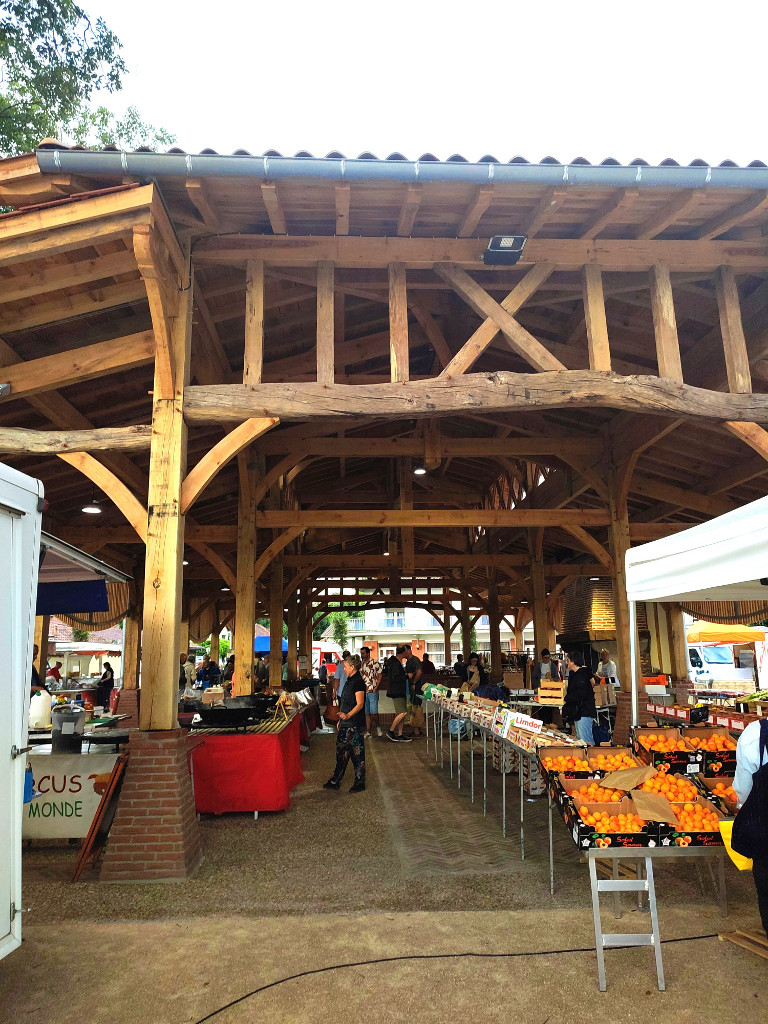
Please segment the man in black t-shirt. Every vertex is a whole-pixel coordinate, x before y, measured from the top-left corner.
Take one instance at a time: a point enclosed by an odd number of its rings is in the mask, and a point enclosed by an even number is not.
[[[387,661],[385,667],[387,678],[387,694],[394,706],[395,712],[395,717],[389,730],[386,734],[388,740],[395,742],[411,742],[410,738],[402,736],[403,726],[407,711],[406,691],[408,679],[404,665],[407,654],[407,649],[405,645],[399,645],[396,649],[396,655],[390,657]]]

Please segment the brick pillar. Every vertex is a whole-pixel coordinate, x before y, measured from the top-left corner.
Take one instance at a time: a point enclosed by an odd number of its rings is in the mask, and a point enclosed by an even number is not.
[[[613,731],[613,744],[620,746],[628,746],[629,742],[630,730],[632,722],[632,706],[631,693],[621,690],[616,690],[616,697],[617,708],[615,724]]]
[[[182,730],[138,732],[130,738],[128,766],[102,865],[100,877],[102,881],[157,880],[185,878],[196,868],[202,857],[202,847],[188,765],[188,753],[191,743],[189,735]]]
[[[139,724],[139,696],[140,690],[136,689],[122,689],[117,692],[117,701],[115,711],[116,714],[129,714],[129,718],[118,723],[121,729],[131,729],[138,728]]]

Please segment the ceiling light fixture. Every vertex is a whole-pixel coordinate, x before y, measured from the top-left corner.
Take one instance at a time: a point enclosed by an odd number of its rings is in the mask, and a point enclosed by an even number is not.
[[[222,587],[221,590],[223,592],[229,592],[230,590],[230,588],[226,586],[224,587]]]
[[[591,582],[595,582],[599,581],[600,578],[598,577],[591,577],[589,578]]]
[[[94,494],[90,502],[83,506],[81,510],[83,513],[92,514],[101,514],[103,510],[100,506],[97,496]]]
[[[419,476],[426,475],[427,469],[423,465],[419,464],[413,468],[413,474]]]
[[[187,566],[189,564],[188,560],[184,559],[182,562],[182,564],[183,566]]]
[[[510,266],[516,264],[520,258],[528,237],[524,235],[499,235],[491,238],[485,251],[482,255],[484,265],[501,266]]]

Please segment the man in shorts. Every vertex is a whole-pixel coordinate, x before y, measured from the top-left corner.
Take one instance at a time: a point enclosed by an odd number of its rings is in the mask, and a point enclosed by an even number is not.
[[[408,680],[409,691],[411,698],[411,702],[414,709],[420,708],[422,704],[421,692],[422,694],[421,683],[423,672],[423,665],[421,660],[413,654],[412,647],[406,644],[406,651],[407,659],[404,666]],[[418,736],[422,735],[422,729],[415,723],[413,731],[414,735]]]
[[[382,670],[380,663],[371,659],[371,653],[369,647],[362,647],[360,651],[361,661],[360,672],[366,685],[365,704],[366,731],[364,738],[370,738],[373,724],[375,724],[378,737],[382,735],[378,717],[379,697],[378,692],[381,680]]]
[[[396,654],[388,659],[386,666],[388,683],[387,694],[394,704],[395,717],[390,728],[386,734],[387,739],[393,742],[410,742],[410,737],[403,737],[403,725],[407,712],[406,694],[407,690],[407,675],[403,664],[407,655],[407,649],[405,645],[399,645],[396,649]]]

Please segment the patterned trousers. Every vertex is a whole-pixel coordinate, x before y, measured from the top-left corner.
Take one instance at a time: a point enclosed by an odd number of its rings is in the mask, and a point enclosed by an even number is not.
[[[337,733],[336,752],[336,766],[332,777],[333,781],[340,783],[344,777],[349,760],[351,759],[354,767],[355,783],[365,784],[365,755],[364,728],[342,722],[339,726]]]

